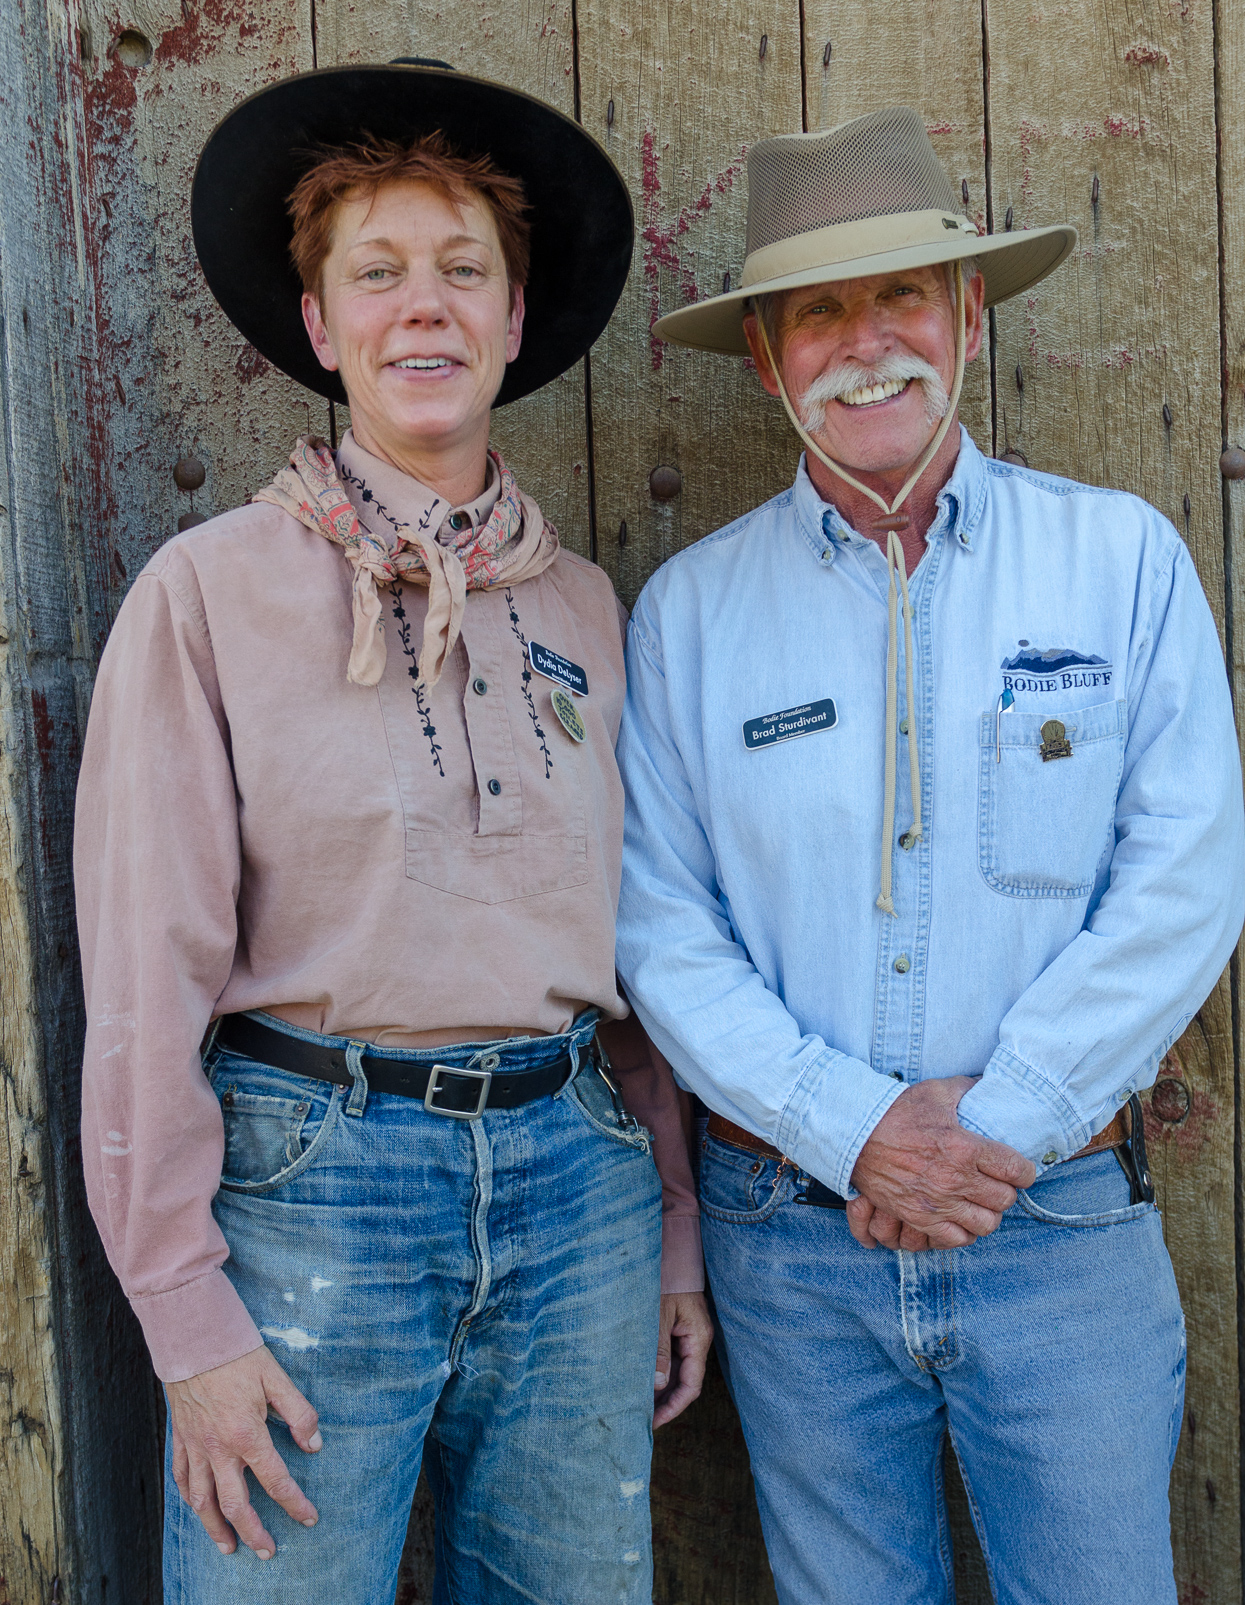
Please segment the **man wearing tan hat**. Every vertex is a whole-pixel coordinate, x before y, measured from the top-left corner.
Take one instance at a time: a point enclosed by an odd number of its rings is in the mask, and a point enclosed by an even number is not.
[[[946,1434],[959,1458],[998,1601],[1106,1605],[1174,1602],[1167,1487],[1183,1404],[1184,1324],[1148,1173],[1137,1097],[1228,961],[1245,909],[1241,775],[1220,645],[1192,563],[1173,526],[1141,500],[984,458],[957,422],[964,367],[980,350],[984,311],[1055,269],[1076,243],[1067,226],[978,237],[914,112],[898,107],[823,133],[765,140],[749,152],[748,254],[741,288],[661,319],[661,337],[752,358],[806,446],[792,489],[669,561],[642,593],[631,622],[620,758],[629,798],[617,962],[636,1009],[678,1076],[712,1111],[701,1149],[701,1218],[725,1361],[749,1445],[769,1554],[783,1605],[931,1605],[953,1594],[940,1478]]]

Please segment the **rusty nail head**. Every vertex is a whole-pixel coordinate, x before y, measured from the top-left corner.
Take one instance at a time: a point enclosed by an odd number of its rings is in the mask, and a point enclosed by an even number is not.
[[[606,117],[607,127],[612,127],[615,116],[615,104],[612,97],[608,103]]]
[[[1013,446],[1006,449],[1001,455],[1000,460],[1020,466],[1028,467],[1027,456],[1017,448]]]
[[[1190,1109],[1190,1094],[1187,1085],[1181,1080],[1173,1078],[1163,1078],[1156,1081],[1151,1097],[1151,1107],[1155,1117],[1166,1123],[1175,1124],[1184,1120]]]
[[[832,57],[832,45],[830,41],[827,41],[823,52],[823,68],[828,70]]]
[[[1094,175],[1091,190],[1091,205],[1097,206],[1099,199],[1100,187],[1098,174]]]
[[[185,491],[192,491],[202,487],[206,479],[206,470],[201,460],[193,455],[181,459],[174,465],[173,476],[178,488]]]
[[[1023,395],[1024,389],[1024,380],[1023,371],[1021,365],[1017,364],[1015,371],[1015,380],[1018,391]]]
[[[619,525],[618,538],[619,547],[622,548],[626,546],[628,533],[626,520],[622,520]]]
[[[759,59],[763,61],[766,57],[768,45],[768,35],[762,34],[760,42],[759,53]]]
[[[666,465],[659,465],[651,471],[649,478],[650,493],[657,501],[669,501],[680,493],[682,486],[681,474],[676,468]]]
[[[1005,231],[1011,231],[1013,227],[1014,215],[1013,208],[1010,204],[1006,210],[1005,219]]]
[[[1165,401],[1162,408],[1162,417],[1165,428],[1169,430],[1172,426],[1173,420],[1173,416],[1169,404]]]
[[[1221,474],[1224,478],[1236,480],[1245,479],[1245,450],[1235,446],[1229,446],[1223,451],[1219,463]]]
[[[191,511],[178,516],[177,525],[178,532],[182,533],[207,521],[207,515],[201,512]]]

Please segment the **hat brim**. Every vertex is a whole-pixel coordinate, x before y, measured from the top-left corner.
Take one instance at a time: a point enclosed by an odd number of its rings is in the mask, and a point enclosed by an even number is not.
[[[656,322],[653,332],[658,338],[686,346],[726,354],[747,355],[749,350],[743,329],[744,303],[759,295],[818,284],[896,272],[972,257],[977,259],[985,282],[985,307],[990,307],[1021,293],[1054,271],[1076,246],[1077,231],[1069,225],[1055,226],[1019,232],[980,236],[966,235],[808,267],[801,271],[767,279],[667,313]]]
[[[289,78],[249,96],[218,125],[201,154],[193,182],[190,213],[195,248],[209,287],[229,319],[264,357],[307,388],[336,402],[347,400],[339,375],[321,367],[312,350],[301,316],[302,287],[288,255],[292,232],[285,201],[318,149],[353,143],[367,135],[406,142],[441,129],[460,155],[490,154],[501,170],[523,181],[530,205],[531,255],[522,343],[494,402],[496,407],[531,393],[574,365],[604,330],[629,273],[634,231],[632,203],[625,184],[606,152],[576,122],[530,95],[448,69],[397,64],[323,69]]]

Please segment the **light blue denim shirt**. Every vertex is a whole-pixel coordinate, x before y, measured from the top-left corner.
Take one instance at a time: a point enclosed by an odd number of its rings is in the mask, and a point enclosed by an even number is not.
[[[1245,837],[1240,763],[1220,643],[1191,558],[1172,525],[1141,500],[985,459],[966,434],[911,584],[916,706],[907,709],[900,640],[900,717],[917,719],[925,839],[912,846],[906,721],[898,734],[893,917],[876,908],[883,801],[887,587],[884,553],[818,497],[802,462],[793,488],[667,562],[640,595],[629,629],[627,701],[618,751],[628,796],[617,962],[637,1011],[680,1079],[712,1108],[764,1138],[844,1195],[860,1148],[905,1083],[956,1074],[982,1077],[958,1106],[962,1125],[1017,1148],[1042,1168],[1077,1151],[1141,1087],[1214,985],[1240,933],[1245,905]],[[826,702],[804,736],[786,740],[774,715]]]

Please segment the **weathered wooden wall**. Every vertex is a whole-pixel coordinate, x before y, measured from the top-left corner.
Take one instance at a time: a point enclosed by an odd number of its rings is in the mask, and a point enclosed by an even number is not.
[[[0,154],[0,942],[0,1603],[157,1600],[157,1411],[135,1326],[102,1263],[77,1186],[76,1071],[81,1028],[68,882],[68,812],[92,666],[129,579],[183,518],[232,507],[273,471],[294,432],[346,421],[269,369],[216,312],[193,262],[187,206],[195,156],[213,122],[254,87],[301,67],[419,54],[519,86],[577,116],[610,150],[633,190],[639,227],[632,276],[617,316],[585,364],[498,418],[497,441],[576,550],[596,553],[628,603],[662,559],[790,482],[796,444],[745,362],[665,348],[650,337],[656,310],[711,293],[742,270],[746,146],[768,133],[824,126],[901,99],[918,106],[974,220],[995,230],[1069,218],[1082,230],[1077,255],[1037,291],[1001,309],[965,392],[964,417],[983,450],[1018,452],[1033,466],[1140,491],[1173,519],[1195,556],[1240,689],[1245,690],[1245,485],[1219,478],[1220,447],[1245,440],[1245,6],[1222,0],[887,0],[506,0],[0,0],[0,101],[10,135]],[[1233,1605],[1241,1598],[1239,1065],[1243,1050],[1234,970],[1167,1058],[1146,1122],[1189,1327],[1189,1411],[1172,1487],[1180,1605]],[[716,1372],[702,1401],[659,1437],[653,1477],[658,1600],[664,1605],[763,1605],[773,1599],[737,1422]],[[431,1597],[427,1498],[418,1499],[399,1594],[404,1605]],[[961,1601],[989,1599],[958,1489],[951,1486]],[[202,489],[178,491],[172,467],[191,453],[206,465]],[[682,491],[659,501],[648,482],[655,466],[678,469]]]

